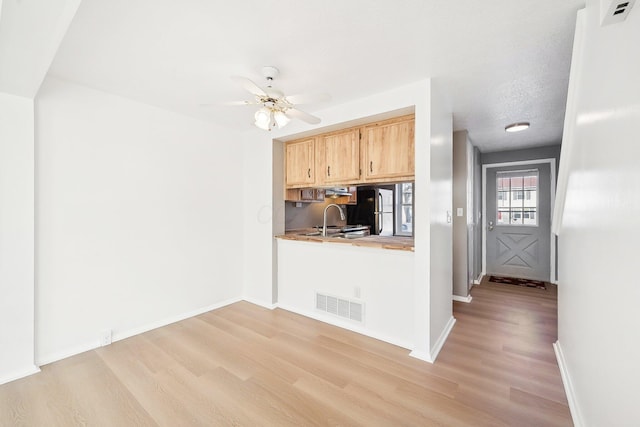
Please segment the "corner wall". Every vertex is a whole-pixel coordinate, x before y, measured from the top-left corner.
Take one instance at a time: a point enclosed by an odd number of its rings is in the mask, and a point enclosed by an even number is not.
[[[34,114],[33,102],[31,99],[0,93],[0,384],[39,371],[34,362],[34,165],[34,136],[33,132]]]
[[[453,205],[453,136],[451,107],[437,80],[432,80],[430,103],[430,129],[429,140],[430,160],[428,188],[429,192],[428,204],[430,233],[429,238],[429,294],[430,315],[429,352],[431,361],[435,361],[439,352],[455,322],[452,312],[453,272],[453,233],[452,229]],[[416,206],[416,218],[419,218],[420,206]],[[421,184],[417,179],[416,187]],[[416,256],[416,263],[420,262]]]
[[[112,330],[114,341],[241,299],[242,294],[242,236],[238,220],[243,214],[241,187],[243,168],[242,146],[237,136],[214,125],[106,93],[53,79],[46,79],[36,101],[36,228],[36,332],[37,338],[36,361],[46,363],[98,346],[103,330]]]
[[[640,118],[640,59],[637,53],[637,45],[640,38],[640,11],[637,3],[623,23],[600,27],[599,2],[588,2],[586,9],[579,11],[567,109],[570,114],[565,121],[565,135],[570,135],[569,140],[563,142],[561,180],[567,186],[560,226],[554,223],[554,229],[559,230],[558,342],[557,347],[561,371],[576,426],[640,426],[638,403],[640,377],[640,322],[638,272],[638,243],[640,239],[640,148],[638,142],[638,125]]]

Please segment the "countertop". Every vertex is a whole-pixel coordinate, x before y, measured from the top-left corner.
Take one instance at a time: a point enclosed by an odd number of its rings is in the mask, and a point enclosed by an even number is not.
[[[313,236],[304,236],[305,233],[316,231],[315,227],[306,229],[287,230],[284,235],[278,235],[276,238],[287,240],[294,240],[311,242],[345,244],[355,246],[374,247],[386,249],[412,251],[414,250],[414,241],[413,237],[395,236],[384,236],[372,235],[351,239],[342,239],[333,237]]]

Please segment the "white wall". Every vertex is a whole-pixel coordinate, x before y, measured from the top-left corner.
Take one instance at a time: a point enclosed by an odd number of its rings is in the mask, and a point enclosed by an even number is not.
[[[0,384],[37,371],[34,362],[34,274],[33,270],[34,258],[34,169],[33,100],[0,93]]]
[[[44,363],[97,346],[102,329],[112,329],[115,340],[242,298],[242,227],[237,220],[243,216],[242,197],[243,149],[237,137],[213,125],[105,93],[47,78],[39,93],[36,104],[36,272],[37,276],[36,311],[37,361]]]
[[[413,277],[414,253],[409,251],[389,250],[378,248],[356,247],[347,244],[292,241],[279,239],[277,247],[279,260],[278,269],[278,305],[282,308],[365,334],[407,348],[413,348],[413,325],[414,319],[412,310],[414,287]],[[355,300],[364,304],[364,323],[355,322],[315,310],[315,291],[325,294],[349,300]]]
[[[566,196],[559,229],[559,335],[557,349],[576,425],[595,426],[640,426],[638,404],[640,377],[640,312],[637,307],[640,300],[640,287],[638,283],[638,243],[640,239],[640,146],[638,142],[638,125],[640,117],[640,57],[637,53],[640,36],[640,11],[637,4],[625,22],[604,27],[599,26],[598,2],[588,2],[587,8],[579,13],[574,58],[570,80],[570,94],[566,127],[573,127],[572,138],[563,142],[561,173],[566,179]]]
[[[274,157],[274,143],[271,139],[272,133],[256,129],[244,133],[242,143],[244,160],[243,191],[244,214],[242,228],[244,232],[243,276],[243,298],[248,301],[271,308],[274,302],[275,248],[274,234],[280,234],[278,230],[284,230],[284,209],[282,176],[284,172],[274,174],[274,161],[278,164],[282,164],[282,160]],[[282,227],[278,229],[274,222],[278,217],[282,217]],[[274,196],[278,191],[282,195],[280,200],[274,200]]]
[[[431,93],[430,158],[429,203],[430,243],[430,331],[429,352],[431,360],[435,360],[455,321],[452,315],[453,269],[452,254],[453,250],[452,235],[452,194],[453,190],[452,177],[453,160],[452,156],[453,148],[452,114],[450,105],[440,88],[436,80],[433,80]],[[422,183],[416,181],[416,188]],[[416,206],[416,218],[419,211]]]

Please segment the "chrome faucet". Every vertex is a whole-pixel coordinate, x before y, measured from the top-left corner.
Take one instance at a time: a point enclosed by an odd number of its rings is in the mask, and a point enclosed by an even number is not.
[[[330,204],[325,207],[323,214],[323,221],[322,236],[326,237],[327,233],[327,211],[331,206],[336,207],[339,211],[341,220],[345,221],[345,215],[342,208],[339,205],[335,204]]]

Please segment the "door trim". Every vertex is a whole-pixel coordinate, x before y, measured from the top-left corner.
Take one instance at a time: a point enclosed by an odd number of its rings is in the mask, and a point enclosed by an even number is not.
[[[539,159],[508,162],[485,164],[482,165],[482,276],[486,275],[487,231],[486,217],[487,219],[486,205],[487,169],[492,168],[511,166],[520,166],[549,163],[550,167],[550,218],[553,218],[555,199],[556,171],[556,158],[546,158],[544,159]],[[552,231],[550,231],[550,279],[551,283],[557,284],[556,269],[556,237]]]

